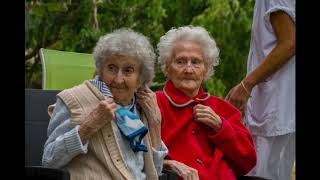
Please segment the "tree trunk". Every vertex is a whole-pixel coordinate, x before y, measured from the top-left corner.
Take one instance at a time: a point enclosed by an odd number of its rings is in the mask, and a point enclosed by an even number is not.
[[[93,28],[96,32],[99,31],[99,24],[97,16],[98,1],[99,0],[92,0],[93,4],[93,17],[94,21]]]

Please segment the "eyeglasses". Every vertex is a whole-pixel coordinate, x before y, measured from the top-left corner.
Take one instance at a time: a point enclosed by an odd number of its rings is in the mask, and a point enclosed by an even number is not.
[[[181,58],[177,58],[179,59],[174,59],[173,62],[176,66],[180,68],[184,68],[190,66],[196,68],[200,68],[204,63],[204,61],[200,59],[191,59]]]

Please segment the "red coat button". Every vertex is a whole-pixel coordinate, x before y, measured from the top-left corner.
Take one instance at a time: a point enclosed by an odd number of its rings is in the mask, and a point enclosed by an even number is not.
[[[202,164],[203,164],[202,160],[201,160],[198,158],[196,158],[197,163]]]

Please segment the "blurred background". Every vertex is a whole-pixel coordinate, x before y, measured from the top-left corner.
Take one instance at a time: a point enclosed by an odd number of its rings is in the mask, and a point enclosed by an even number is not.
[[[246,70],[246,64],[249,48],[254,1],[252,0],[180,0],[176,1],[170,0],[64,0],[27,0],[25,3],[25,88],[30,88],[41,89],[42,85],[42,74],[41,63],[39,55],[39,49],[42,48],[85,53],[91,53],[95,44],[100,36],[112,31],[121,27],[127,27],[146,35],[150,40],[155,48],[161,36],[171,28],[192,24],[192,25],[205,27],[216,41],[220,51],[220,65],[216,67],[216,72],[208,81],[204,83],[204,87],[213,95],[224,97],[230,88],[236,84],[245,76]],[[152,88],[155,90],[160,89],[165,80],[160,70],[158,65],[156,65],[156,76],[154,82],[159,85]]]

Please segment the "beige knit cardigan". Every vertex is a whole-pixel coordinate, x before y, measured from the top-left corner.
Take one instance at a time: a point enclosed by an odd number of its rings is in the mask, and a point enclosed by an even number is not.
[[[111,122],[109,122],[90,138],[88,148],[88,152],[85,154],[80,154],[75,157],[66,165],[66,169],[70,172],[71,180],[116,180],[133,180],[133,177],[125,163],[122,154],[122,152],[117,141],[121,140],[116,138]],[[71,114],[71,123],[73,127],[82,123],[87,115],[96,107],[100,100],[104,99],[103,94],[93,85],[89,81],[85,81],[83,84],[64,90],[57,95],[67,106]],[[153,161],[152,152],[152,147],[159,151],[161,142],[160,133],[161,121],[160,113],[155,113],[153,119],[157,125],[152,127],[148,127],[148,122],[151,118],[147,119],[145,113],[141,110],[141,119],[148,128],[149,132],[144,138],[144,142],[148,148],[148,152],[144,156],[144,170],[147,180],[155,180],[159,178]]]

